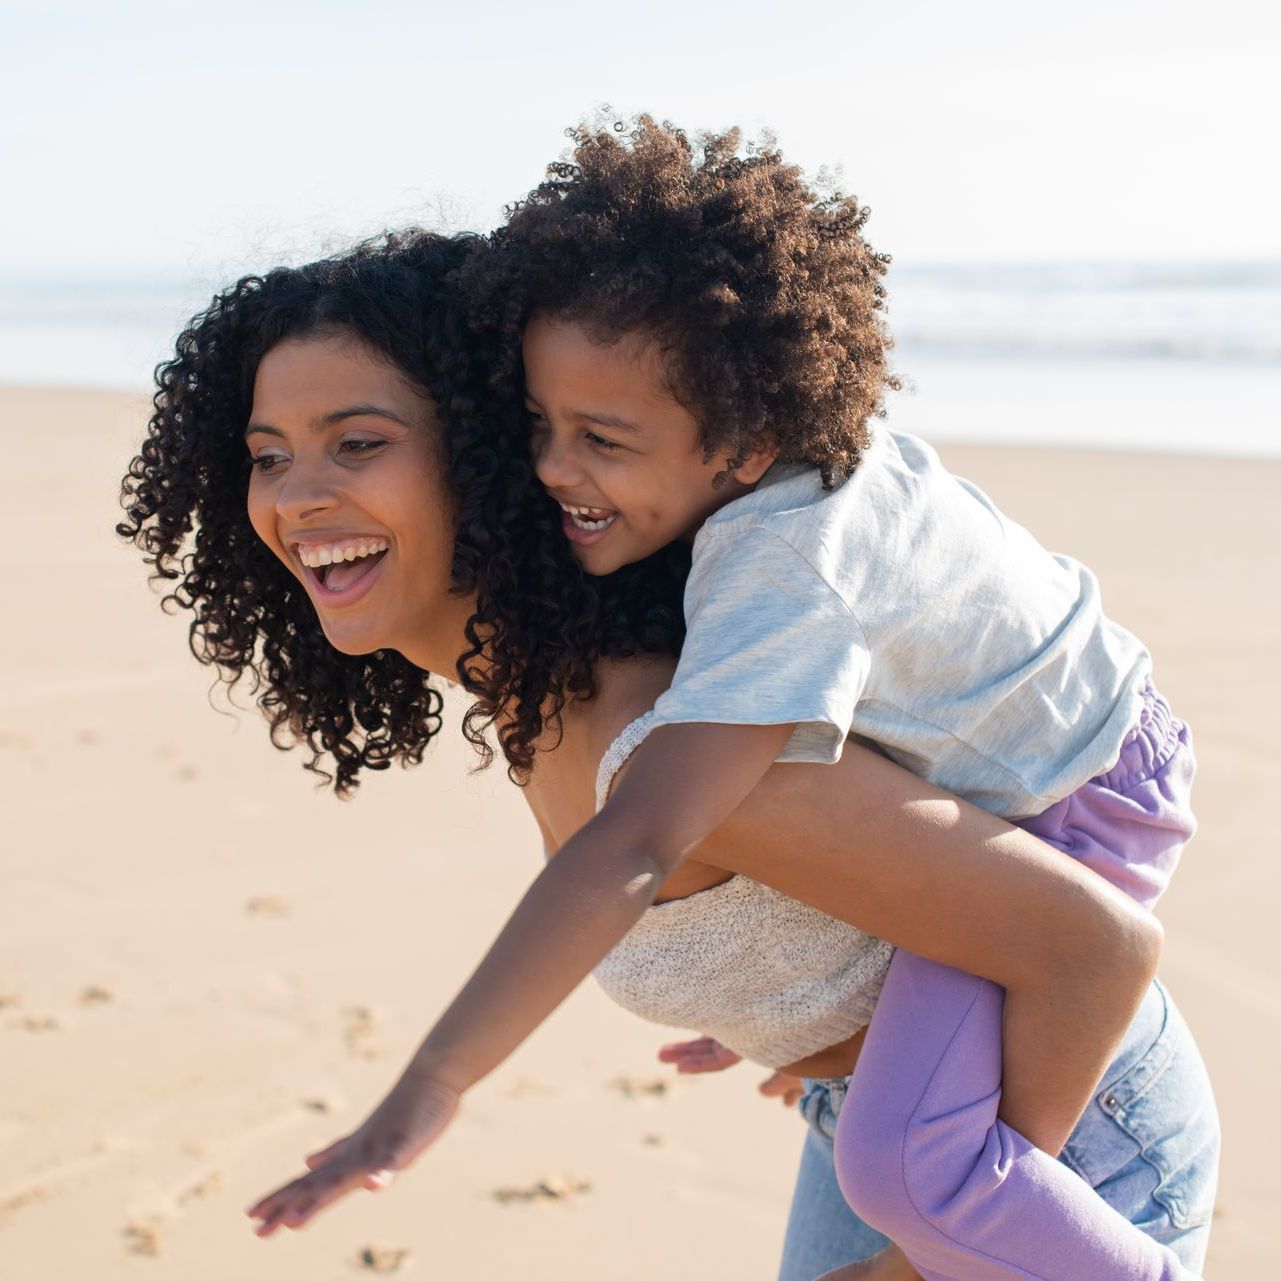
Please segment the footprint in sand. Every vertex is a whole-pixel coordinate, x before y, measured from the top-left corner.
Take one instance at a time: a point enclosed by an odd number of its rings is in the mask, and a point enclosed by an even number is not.
[[[82,989],[78,998],[78,1003],[83,1006],[91,1006],[111,1003],[114,999],[114,993],[110,988],[99,984],[90,984]]]
[[[15,1007],[21,1004],[22,1000],[21,996],[11,991],[0,990],[0,1010]]]
[[[670,1082],[667,1078],[657,1077],[641,1079],[628,1076],[620,1076],[610,1081],[607,1085],[629,1099],[644,1098],[662,1098],[669,1092]]]
[[[383,1047],[377,1038],[373,1013],[368,1006],[347,1006],[342,1011],[345,1022],[343,1033],[344,1042],[349,1053],[357,1057],[369,1059],[378,1058],[383,1052]]]
[[[159,1221],[153,1218],[137,1218],[129,1221],[122,1233],[125,1239],[128,1250],[132,1253],[147,1257],[158,1257],[161,1252],[162,1240]]]
[[[221,1190],[224,1185],[224,1178],[221,1172],[217,1170],[212,1170],[196,1182],[179,1192],[175,1198],[176,1204],[181,1207],[186,1205],[192,1201],[202,1199]]]
[[[33,1185],[19,1192],[0,1200],[0,1224],[4,1221],[9,1215],[33,1203],[47,1199],[50,1194],[48,1189],[40,1185]]]
[[[252,897],[245,902],[245,910],[248,915],[269,918],[281,918],[289,915],[290,908],[288,901],[279,896],[271,895],[261,895]]]
[[[59,1030],[61,1025],[53,1016],[27,1015],[17,1020],[15,1025],[22,1030],[35,1033]]]
[[[564,1201],[576,1195],[581,1195],[591,1191],[591,1182],[575,1177],[554,1174],[543,1178],[526,1187],[508,1187],[493,1189],[489,1195],[501,1204]]]
[[[75,736],[75,741],[78,746],[95,746],[99,741],[100,736],[96,729],[86,727],[79,730]]]
[[[379,1245],[369,1245],[359,1250],[355,1262],[359,1268],[382,1274],[391,1274],[400,1271],[407,1263],[412,1253],[407,1247],[391,1247]]]

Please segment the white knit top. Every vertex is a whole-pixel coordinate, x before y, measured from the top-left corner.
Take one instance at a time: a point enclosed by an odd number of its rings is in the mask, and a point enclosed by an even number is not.
[[[774,1069],[792,1063],[847,1039],[868,1024],[894,949],[888,944],[757,881],[737,874],[726,882],[683,898],[653,905],[593,972],[601,986],[616,1003],[650,1021],[691,1029],[709,1035],[747,1059]],[[648,733],[654,714],[649,711],[626,727],[603,756],[597,776],[596,809],[602,808],[617,771]]]

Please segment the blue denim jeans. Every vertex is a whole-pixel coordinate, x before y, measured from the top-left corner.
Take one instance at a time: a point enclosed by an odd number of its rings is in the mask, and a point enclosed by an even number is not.
[[[1188,1268],[1201,1272],[1208,1241],[1218,1169],[1219,1123],[1209,1080],[1194,1040],[1162,984],[1153,983],[1094,1099],[1071,1135],[1060,1160],[1097,1189],[1100,1196],[1144,1231],[1168,1245]],[[808,1281],[841,1264],[870,1256],[886,1244],[886,1238],[863,1222],[846,1203],[834,1175],[832,1138],[847,1084],[844,1079],[810,1081],[798,1108],[809,1125],[788,1223],[779,1281]]]

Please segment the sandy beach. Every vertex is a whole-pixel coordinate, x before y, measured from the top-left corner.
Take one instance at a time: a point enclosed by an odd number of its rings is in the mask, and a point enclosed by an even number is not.
[[[301,769],[301,756],[272,750],[257,711],[235,713],[186,650],[186,618],[162,615],[138,555],[113,536],[116,486],[147,416],[142,398],[117,393],[0,389],[0,435],[7,457],[0,550],[8,591],[0,713],[5,831],[0,871],[0,1276],[12,1281],[50,1278],[329,1281],[367,1274],[435,1278],[628,1281],[654,1276],[773,1281],[804,1126],[795,1114],[755,1094],[764,1072],[748,1065],[705,1078],[679,1078],[654,1057],[670,1033],[627,1016],[587,983],[512,1061],[476,1088],[443,1142],[383,1195],[354,1194],[301,1233],[256,1240],[242,1207],[301,1168],[301,1157],[362,1120],[476,961],[540,863],[536,828],[500,768],[470,776],[455,701],[448,729],[419,768],[371,777],[354,802],[338,803]],[[1148,642],[1161,688],[1194,729],[1200,759],[1199,832],[1160,911],[1168,936],[1162,973],[1198,1037],[1215,1083],[1225,1131],[1224,1165],[1207,1277],[1254,1281],[1271,1277],[1269,1163],[1279,1136],[1268,1083],[1281,1077],[1281,1004],[1273,942],[1281,870],[1266,806],[1281,759],[1273,728],[1281,715],[1281,606],[1276,589],[1281,462],[947,445],[941,454],[1052,548],[1081,558],[1100,575],[1109,612]]]

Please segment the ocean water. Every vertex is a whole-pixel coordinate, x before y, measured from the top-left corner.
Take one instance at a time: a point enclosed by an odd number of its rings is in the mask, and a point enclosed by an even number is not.
[[[952,265],[890,268],[888,317],[897,341],[893,363],[910,388],[887,399],[889,424],[934,439],[1281,457],[1281,261],[1266,263]],[[172,273],[116,279],[108,275],[75,277],[0,276],[0,382],[145,391],[184,323],[208,300],[214,283]]]

